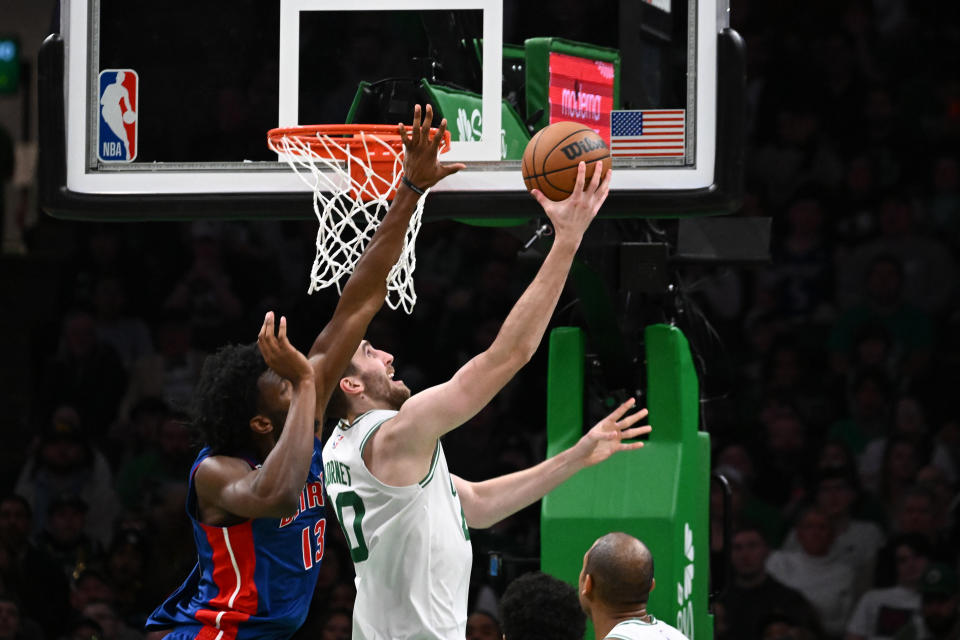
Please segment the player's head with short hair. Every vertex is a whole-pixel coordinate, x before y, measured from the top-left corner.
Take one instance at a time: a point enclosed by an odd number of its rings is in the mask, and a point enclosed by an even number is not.
[[[613,532],[600,537],[586,553],[579,581],[580,602],[587,614],[592,616],[593,607],[598,606],[614,611],[631,611],[646,606],[650,592],[654,587],[654,565],[652,555],[647,547],[637,538],[623,532]]]
[[[394,379],[393,355],[376,348],[367,340],[363,340],[359,345],[333,393],[327,407],[326,416],[328,420],[337,420],[346,419],[372,409],[387,409],[398,410],[410,396],[410,390],[400,379]]]
[[[252,450],[253,434],[273,431],[277,436],[282,430],[290,400],[290,383],[282,379],[268,367],[256,343],[224,346],[205,360],[195,392],[192,410],[192,427],[202,444],[209,446],[214,453],[235,453]]]
[[[542,572],[530,572],[519,577],[509,584],[500,602],[503,636],[507,640],[579,640],[583,638],[586,626],[586,618],[579,604],[576,590],[567,583]]]

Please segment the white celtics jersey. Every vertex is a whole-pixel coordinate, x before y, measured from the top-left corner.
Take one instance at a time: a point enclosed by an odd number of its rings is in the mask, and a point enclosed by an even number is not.
[[[650,616],[650,622],[646,622],[638,618],[634,618],[622,621],[618,624],[605,636],[604,640],[687,640],[686,636],[670,625]]]
[[[323,449],[326,489],[348,541],[356,572],[357,595],[353,618],[353,640],[417,639],[461,640],[465,637],[468,591],[472,554],[468,531],[441,446],[438,442],[428,474],[417,484],[401,487],[385,486],[370,473],[361,458],[364,445],[383,423],[396,415],[396,411],[377,410],[364,413],[348,428],[335,428]]]

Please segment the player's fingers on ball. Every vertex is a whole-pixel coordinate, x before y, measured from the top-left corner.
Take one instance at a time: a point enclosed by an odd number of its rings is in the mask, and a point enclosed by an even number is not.
[[[610,189],[610,186],[612,178],[612,168],[606,171],[602,179],[599,189],[601,196],[605,198]]]
[[[581,160],[578,164],[578,169],[574,192],[574,194],[578,194],[582,192],[584,188],[585,183],[586,163]]]
[[[593,165],[593,173],[591,177],[590,186],[590,190],[593,192],[597,192],[601,183],[601,175],[603,167],[602,162],[597,161]]]
[[[530,193],[545,210],[548,206],[549,201],[546,197],[540,190],[536,189],[531,189]]]

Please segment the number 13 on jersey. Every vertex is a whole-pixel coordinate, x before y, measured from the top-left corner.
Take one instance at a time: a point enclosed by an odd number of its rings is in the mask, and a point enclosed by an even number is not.
[[[321,519],[314,524],[312,535],[310,526],[303,528],[301,534],[304,569],[307,570],[311,569],[315,563],[318,564],[322,561],[324,550],[325,519]],[[312,540],[316,540],[315,549],[313,547]]]

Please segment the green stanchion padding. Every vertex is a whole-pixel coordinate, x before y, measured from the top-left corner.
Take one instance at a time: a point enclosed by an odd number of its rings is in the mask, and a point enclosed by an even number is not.
[[[620,50],[552,37],[539,37],[525,40],[524,44],[526,61],[525,72],[526,117],[530,118],[539,110],[543,110],[541,117],[533,124],[536,131],[549,124],[549,110],[548,106],[550,67],[550,53],[555,52],[578,57],[612,63],[614,68],[613,109],[619,109],[621,57]]]
[[[479,94],[431,84],[424,79],[421,84],[430,97],[439,115],[447,119],[452,141],[479,140],[482,132],[482,100]],[[501,100],[501,157],[507,160],[520,160],[530,136],[518,113],[506,100]],[[527,222],[529,217],[490,219],[455,218],[459,222],[476,226],[491,227],[517,226]],[[523,181],[519,169],[516,174],[518,182]]]
[[[654,558],[656,587],[649,597],[648,612],[683,631],[692,640],[710,640],[713,636],[713,620],[707,611],[709,556],[709,435],[699,432],[699,387],[687,341],[680,330],[663,324],[646,328],[648,380],[647,401],[653,433],[643,449],[619,454],[599,465],[580,472],[543,499],[541,516],[542,570],[576,586],[584,554],[596,538],[612,531],[623,531],[640,539],[650,548]],[[554,455],[572,444],[583,432],[583,373],[584,341],[580,329],[558,328],[551,332],[548,375],[548,455]]]
[[[502,43],[502,57],[504,61],[513,60],[521,62],[525,60],[525,51],[524,46],[510,43]],[[478,61],[482,64],[483,58],[483,38],[474,38],[472,42],[474,53]]]
[[[464,141],[479,140],[482,133],[482,100],[480,94],[431,84],[424,79],[420,84],[430,97],[433,104],[439,115],[447,119],[452,141]],[[526,127],[516,111],[507,101],[501,100],[501,160],[520,160],[529,138]]]

